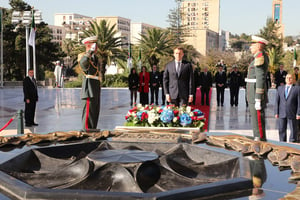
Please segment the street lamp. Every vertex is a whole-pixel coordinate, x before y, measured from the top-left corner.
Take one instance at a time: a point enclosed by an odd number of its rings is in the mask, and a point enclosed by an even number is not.
[[[32,22],[32,11],[13,11],[12,16],[12,23],[15,24],[21,24],[25,25],[26,35],[26,75],[28,75],[28,71],[30,67],[30,63],[29,46],[28,42],[29,34],[29,26]],[[42,20],[41,13],[40,11],[36,11],[34,12],[35,24],[39,24]],[[35,48],[33,48],[34,53],[33,51],[34,60],[33,58],[34,72],[34,77],[36,77],[35,55]]]

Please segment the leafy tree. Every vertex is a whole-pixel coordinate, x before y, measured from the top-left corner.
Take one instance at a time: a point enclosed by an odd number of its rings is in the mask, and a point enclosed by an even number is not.
[[[62,43],[62,49],[66,56],[65,60],[66,60],[68,65],[65,67],[67,67],[66,72],[66,76],[75,75],[74,73],[74,69],[73,68],[78,64],[77,59],[78,54],[83,51],[85,50],[79,46],[78,42],[71,39],[64,39]]]
[[[162,56],[168,56],[171,54],[172,48],[174,45],[174,39],[169,35],[169,31],[164,30],[155,28],[151,29],[148,29],[146,33],[146,34],[141,35],[140,43],[140,47],[143,51],[144,55],[147,59],[150,66],[157,65],[158,65],[159,61]]]
[[[5,50],[4,55],[4,80],[22,80],[26,72],[26,47],[25,26],[21,24],[17,24],[15,25],[11,24],[11,15],[13,10],[20,11],[30,11],[32,7],[21,0],[10,0],[10,4],[13,9],[4,9],[3,24],[4,25],[3,34],[4,35],[3,40],[4,40],[3,45]],[[37,74],[37,78],[41,81],[44,77],[44,71],[49,68],[51,68],[51,64],[53,60],[56,60],[58,56],[63,56],[59,46],[51,42],[52,37],[50,29],[48,28],[46,24],[42,22],[41,24],[37,25],[36,42],[36,52]],[[31,60],[31,67],[32,65],[32,58]],[[29,53],[32,55],[32,52]],[[31,46],[30,49],[32,51]]]
[[[284,38],[284,42],[288,44],[287,45],[288,47],[293,45],[295,42],[292,36],[287,36]]]
[[[98,37],[97,44],[98,48],[96,53],[99,57],[99,59],[101,67],[101,77],[103,81],[105,81],[105,77],[106,67],[107,64],[110,65],[113,59],[114,59],[123,52],[120,48],[122,44],[121,39],[123,38],[119,37],[116,37],[117,32],[115,28],[116,24],[115,24],[111,26],[109,24],[108,25],[106,20],[101,20],[98,25],[97,21],[92,21],[90,22],[91,26],[91,29],[87,30],[85,30],[83,36],[85,37],[96,36]]]

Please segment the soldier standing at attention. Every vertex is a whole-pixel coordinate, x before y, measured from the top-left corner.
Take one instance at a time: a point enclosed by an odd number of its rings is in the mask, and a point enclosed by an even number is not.
[[[248,68],[248,72],[247,77],[245,80],[247,83],[247,100],[248,100],[251,117],[252,129],[253,127],[254,140],[262,141],[266,141],[265,120],[265,108],[268,100],[267,98],[266,77],[268,69],[268,64],[269,62],[267,54],[265,52],[265,47],[268,43],[268,41],[260,37],[256,36],[252,36],[252,43],[250,47],[251,53],[253,54],[254,60],[250,64]]]
[[[84,75],[82,83],[82,87],[81,96],[83,106],[82,119],[83,131],[89,132],[93,131],[97,131],[97,125],[99,116],[100,108],[100,94],[101,90],[100,83],[100,66],[97,58],[95,54],[97,51],[97,36],[86,37],[82,42],[86,46],[86,51],[80,60],[80,66],[82,70]]]

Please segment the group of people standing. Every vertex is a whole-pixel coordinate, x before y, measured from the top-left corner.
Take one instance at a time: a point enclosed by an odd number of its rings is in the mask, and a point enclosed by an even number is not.
[[[128,84],[130,92],[130,106],[132,106],[137,103],[137,92],[141,93],[140,94],[140,103],[143,105],[149,104],[149,91],[151,95],[150,100],[150,104],[154,104],[158,105],[159,89],[161,87],[163,88],[162,80],[163,72],[159,72],[156,65],[152,65],[152,71],[148,72],[146,67],[144,66],[143,65],[140,73],[137,72],[136,68],[131,68],[130,74],[128,78]],[[162,88],[162,105],[165,105],[165,98],[164,91]]]
[[[149,104],[149,90],[151,94],[150,100],[150,104],[154,104],[158,105],[159,89],[161,86],[162,90],[161,96],[162,100],[162,105],[171,103],[177,106],[184,105],[188,105],[196,102],[195,101],[197,83],[193,82],[198,80],[195,75],[193,68],[190,62],[183,60],[184,52],[183,48],[179,47],[176,47],[173,52],[174,60],[168,63],[163,71],[159,72],[157,66],[155,65],[152,66],[152,72],[147,72],[146,66],[142,66],[142,71],[138,74],[136,69],[132,67],[130,74],[128,78],[128,82],[130,93],[130,104],[131,106],[136,103],[137,97],[137,92],[141,93],[140,94],[140,103],[143,105]],[[206,104],[209,105],[209,92],[212,85],[212,77],[210,72],[208,72],[206,67],[205,72],[201,73],[199,80],[204,80],[198,83],[203,85],[202,90],[205,95],[206,93]],[[204,104],[204,95],[202,95],[202,104]]]

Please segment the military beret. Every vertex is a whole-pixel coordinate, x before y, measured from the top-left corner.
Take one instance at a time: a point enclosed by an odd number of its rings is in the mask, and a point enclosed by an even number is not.
[[[82,40],[82,43],[85,44],[89,43],[93,43],[97,41],[97,36],[91,36],[89,37],[88,37]]]
[[[268,43],[268,41],[267,40],[263,38],[258,36],[252,35],[251,37],[252,41],[251,42],[255,43],[259,43],[267,45]]]

